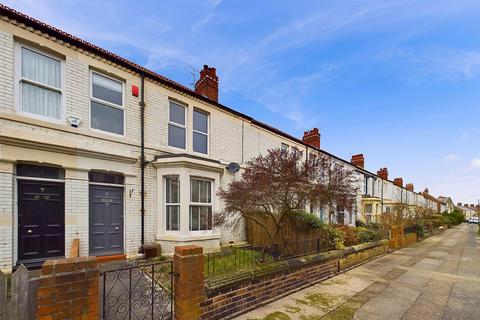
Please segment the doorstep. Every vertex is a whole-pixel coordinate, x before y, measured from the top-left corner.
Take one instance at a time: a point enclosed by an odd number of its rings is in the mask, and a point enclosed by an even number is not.
[[[103,263],[115,261],[121,261],[126,260],[126,254],[114,254],[112,255],[96,256],[97,262],[99,263]]]

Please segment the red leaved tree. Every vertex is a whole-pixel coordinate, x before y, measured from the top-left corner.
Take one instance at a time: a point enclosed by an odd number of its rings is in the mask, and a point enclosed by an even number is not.
[[[275,239],[280,236],[286,245],[288,240],[284,230],[290,220],[298,218],[302,214],[310,207],[326,207],[333,215],[333,208],[337,205],[342,206],[348,210],[354,208],[356,201],[356,184],[352,171],[323,154],[311,153],[306,157],[300,152],[288,152],[277,149],[273,149],[264,154],[256,157],[249,161],[239,180],[231,182],[226,189],[220,189],[218,194],[224,203],[224,211],[215,215],[215,224],[230,228],[238,228],[244,220],[251,220],[264,230],[270,240],[270,244],[274,244]],[[271,223],[266,223],[267,219],[273,221],[273,229]]]

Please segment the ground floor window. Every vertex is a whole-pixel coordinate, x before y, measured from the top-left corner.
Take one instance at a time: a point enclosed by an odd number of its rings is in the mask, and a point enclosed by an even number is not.
[[[179,181],[178,177],[167,177],[165,179],[166,189],[165,187],[166,193],[166,230],[173,231],[179,231],[180,209],[180,188]]]
[[[191,179],[190,188],[190,204],[189,208],[190,214],[190,231],[207,230],[212,230],[212,201],[211,196],[212,182],[208,180],[195,179]]]

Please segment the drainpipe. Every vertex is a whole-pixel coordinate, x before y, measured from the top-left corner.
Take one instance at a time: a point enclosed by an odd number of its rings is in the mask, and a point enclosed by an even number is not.
[[[144,219],[145,213],[145,167],[146,163],[145,158],[145,130],[144,125],[145,119],[145,107],[144,94],[145,90],[144,85],[144,76],[142,72],[141,77],[141,99],[139,105],[140,105],[141,115],[140,123],[141,127],[141,154],[140,158],[141,164],[141,247],[140,252],[143,253],[144,249],[145,218]]]
[[[381,214],[385,213],[384,212],[383,206],[384,202],[384,186],[383,179],[381,179],[381,187],[382,185],[381,190]]]

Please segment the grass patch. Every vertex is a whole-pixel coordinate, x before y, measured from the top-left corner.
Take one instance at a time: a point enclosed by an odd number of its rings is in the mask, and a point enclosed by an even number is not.
[[[278,311],[271,313],[265,316],[262,320],[290,320],[291,318],[286,314],[282,312]]]
[[[262,261],[262,253],[260,251],[246,247],[227,247],[222,249],[218,252],[210,253],[205,255],[204,266],[204,270],[206,277],[222,274],[229,273],[252,268],[261,263],[272,262],[273,258],[266,253],[264,257],[265,261]]]
[[[301,312],[302,309],[300,307],[289,305],[284,305],[285,311],[289,313],[297,313]]]
[[[329,307],[333,305],[334,305],[337,299],[334,297],[328,294],[324,293],[312,293],[305,296],[304,295],[304,299],[296,299],[297,303],[316,307],[324,307],[322,308]]]

